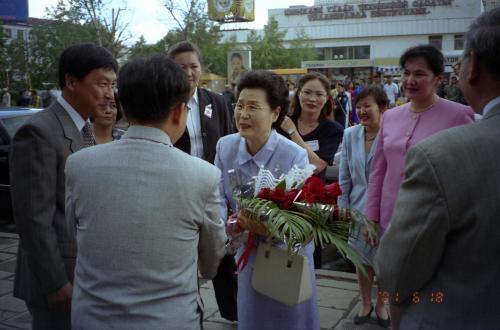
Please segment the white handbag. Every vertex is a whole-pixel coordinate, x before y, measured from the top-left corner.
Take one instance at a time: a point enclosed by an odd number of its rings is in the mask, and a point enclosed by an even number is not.
[[[261,294],[285,304],[292,306],[311,299],[312,295],[311,281],[307,258],[299,254],[289,254],[286,250],[261,242],[258,247],[251,282],[254,289]]]

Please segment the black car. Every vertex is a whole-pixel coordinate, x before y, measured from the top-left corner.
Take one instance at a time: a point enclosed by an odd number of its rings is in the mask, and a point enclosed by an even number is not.
[[[43,109],[21,108],[11,107],[13,108],[0,108],[0,223],[12,222],[12,211],[10,189],[9,167],[8,158],[10,143],[17,130],[30,116],[42,110]]]

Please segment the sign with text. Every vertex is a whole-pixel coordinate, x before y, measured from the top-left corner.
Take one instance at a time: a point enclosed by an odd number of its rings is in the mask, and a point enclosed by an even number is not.
[[[28,18],[28,0],[0,0],[0,21],[9,21],[26,22]]]
[[[370,17],[374,18],[378,17],[397,16],[426,15],[431,12],[427,9],[431,7],[451,6],[454,0],[416,0],[411,2],[404,0],[392,1],[362,4],[350,4],[306,7],[306,6],[294,7],[285,9],[284,16],[299,15],[308,15],[309,21],[365,18]]]

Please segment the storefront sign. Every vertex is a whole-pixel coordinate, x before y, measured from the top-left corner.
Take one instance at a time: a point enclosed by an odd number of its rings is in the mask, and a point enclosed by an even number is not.
[[[356,67],[365,67],[372,66],[372,60],[367,59],[365,60],[337,60],[315,61],[302,61],[302,67],[310,69],[315,68],[333,68]]]
[[[348,19],[374,17],[421,15],[426,15],[430,13],[427,7],[450,6],[453,4],[453,0],[416,0],[411,3],[411,8],[409,1],[396,0],[393,1],[352,5],[339,5],[321,6],[290,8],[284,10],[284,15],[288,16],[295,15],[308,15],[308,19],[311,21]]]

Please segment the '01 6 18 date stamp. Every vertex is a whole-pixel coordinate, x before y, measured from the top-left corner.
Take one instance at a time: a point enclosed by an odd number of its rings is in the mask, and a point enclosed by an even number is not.
[[[424,296],[420,292],[416,291],[411,294],[410,299],[410,303],[414,304],[418,304],[424,302],[428,302],[438,304],[443,304],[445,296],[443,292],[439,291],[435,292],[431,292],[431,293]],[[386,303],[390,300],[396,303],[400,302],[400,297],[399,292],[396,292],[391,295],[388,291],[379,291],[378,294],[379,298]]]

